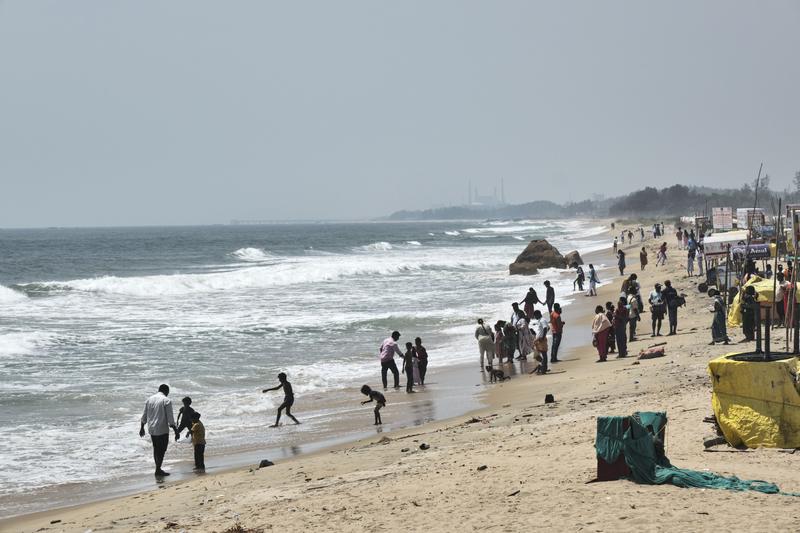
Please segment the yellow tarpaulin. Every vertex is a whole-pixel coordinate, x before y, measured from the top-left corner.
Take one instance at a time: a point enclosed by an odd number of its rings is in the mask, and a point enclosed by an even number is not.
[[[745,287],[753,285],[758,295],[758,302],[774,302],[774,279],[763,279],[757,276],[752,276],[744,285]],[[730,305],[728,310],[727,323],[728,327],[736,328],[742,326],[741,308],[740,301],[741,293],[735,296],[733,301]],[[797,302],[800,302],[800,290],[794,292]],[[797,285],[799,290],[800,289],[800,281]]]
[[[797,376],[800,369],[800,359],[794,357],[778,361],[760,362],[748,362],[732,360],[729,354],[709,361],[709,371],[712,381],[712,406],[717,420],[727,441],[733,446],[744,445],[750,448],[764,447],[785,448],[800,448],[800,394],[797,387]]]

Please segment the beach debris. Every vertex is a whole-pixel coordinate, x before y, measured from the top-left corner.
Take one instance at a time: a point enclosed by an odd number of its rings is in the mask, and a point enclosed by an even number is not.
[[[703,442],[705,449],[710,448],[716,446],[725,444],[726,445],[728,444],[726,439],[723,437],[717,436],[705,438]]]
[[[507,495],[507,497],[515,496],[519,494],[521,491],[522,490],[517,490]]]
[[[477,466],[477,471],[483,471],[487,469],[488,468],[487,465],[482,465],[478,467]]]
[[[375,444],[380,444],[384,445],[387,444],[392,441],[392,439],[386,436],[384,436]]]
[[[478,418],[474,417],[473,417],[466,421],[466,424],[472,424],[481,422],[482,420]]]
[[[172,529],[180,527],[178,523],[170,521],[165,524],[164,529]]]
[[[402,448],[401,451],[401,453],[404,453],[409,451],[409,448]]]
[[[663,357],[665,356],[665,350],[662,346],[654,347],[656,346],[641,350],[638,357],[640,359],[649,359]]]
[[[56,520],[52,520],[51,519],[50,524],[56,524],[61,523],[61,520],[59,519],[54,519]]]
[[[259,464],[259,469],[271,466],[274,466],[274,463],[272,461],[268,460],[264,459],[266,460],[262,460]]]
[[[412,504],[416,507],[421,507],[421,505],[415,501],[412,500]]]
[[[544,401],[545,404],[555,403],[554,395],[549,393],[547,394],[546,395]]]
[[[419,447],[422,450],[427,450],[431,447],[426,443],[421,443]]]

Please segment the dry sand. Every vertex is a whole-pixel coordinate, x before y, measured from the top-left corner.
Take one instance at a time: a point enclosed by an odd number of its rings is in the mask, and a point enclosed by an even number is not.
[[[569,531],[672,531],[735,530],[798,531],[800,522],[794,507],[800,500],[782,495],[638,485],[629,481],[589,483],[596,471],[594,444],[596,416],[623,415],[638,410],[666,410],[670,419],[666,441],[667,456],[677,466],[776,482],[784,491],[800,491],[800,481],[795,473],[800,456],[776,450],[738,451],[724,446],[705,453],[701,440],[714,432],[702,419],[711,413],[707,361],[721,354],[753,348],[749,345],[710,346],[710,300],[695,289],[698,278],[688,280],[684,270],[685,254],[674,250],[667,267],[655,268],[655,241],[646,241],[651,262],[640,277],[644,299],[655,282],[671,279],[679,292],[687,293],[687,308],[680,308],[678,336],[657,338],[667,342],[667,357],[652,360],[614,359],[596,365],[589,324],[594,306],[617,297],[622,278],[611,269],[600,273],[606,284],[596,298],[582,298],[565,309],[565,337],[578,338],[585,346],[570,350],[549,376],[521,375],[490,388],[490,408],[456,419],[374,437],[342,447],[285,461],[265,469],[245,469],[173,484],[137,495],[0,522],[1,531],[243,531],[247,530],[318,531],[511,531],[536,530]],[[632,355],[655,341],[649,337],[649,313],[640,324],[641,340],[630,345]],[[631,272],[638,271],[638,243],[625,247]],[[590,258],[613,266],[611,251]],[[545,393],[554,393],[557,403],[544,406]],[[734,340],[742,339],[740,331],[729,331]],[[783,331],[778,331],[776,341],[783,342]]]

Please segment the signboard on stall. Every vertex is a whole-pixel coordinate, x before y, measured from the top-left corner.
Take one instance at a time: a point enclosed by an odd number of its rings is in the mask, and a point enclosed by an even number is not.
[[[732,208],[728,207],[722,207],[718,208],[712,208],[712,221],[714,230],[719,231],[728,231],[733,229],[733,219]]]
[[[765,224],[765,214],[763,208],[737,208],[736,212],[737,214],[737,225],[738,229],[749,229],[755,226],[761,226]]]
[[[791,230],[791,234],[794,238],[796,240],[800,241],[800,204],[786,204],[786,210],[788,222]],[[789,241],[793,243],[791,238]]]
[[[751,244],[749,245],[739,245],[731,246],[730,251],[732,257],[736,260],[741,261],[746,257],[748,259],[765,259],[771,257],[770,244]]]

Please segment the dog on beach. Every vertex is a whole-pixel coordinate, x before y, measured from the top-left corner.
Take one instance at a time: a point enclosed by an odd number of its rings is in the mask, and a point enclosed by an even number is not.
[[[510,376],[506,376],[502,370],[496,369],[490,366],[486,366],[485,369],[489,373],[490,379],[490,383],[495,383],[493,382],[508,380],[512,378]]]

